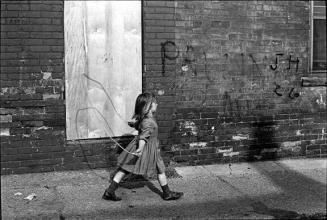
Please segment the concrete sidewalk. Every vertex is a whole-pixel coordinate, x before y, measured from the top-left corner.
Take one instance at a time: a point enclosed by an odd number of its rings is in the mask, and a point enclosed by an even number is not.
[[[326,220],[326,159],[294,159],[286,160],[231,164],[185,167],[174,168],[181,177],[168,179],[171,190],[184,191],[184,197],[177,201],[163,201],[160,196],[160,187],[156,181],[130,182],[125,183],[117,190],[117,194],[124,199],[120,202],[111,202],[100,199],[108,183],[109,172],[105,170],[74,171],[1,176],[1,193],[2,219],[139,219],[257,219],[309,219],[313,217]],[[37,196],[31,200],[23,199],[33,193]]]

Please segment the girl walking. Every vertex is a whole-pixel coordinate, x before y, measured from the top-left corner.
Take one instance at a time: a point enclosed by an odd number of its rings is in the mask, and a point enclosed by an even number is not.
[[[138,96],[136,101],[133,119],[135,119],[134,127],[139,131],[138,137],[134,139],[118,157],[118,170],[109,186],[105,191],[102,198],[106,200],[119,201],[122,199],[115,195],[115,191],[118,187],[121,180],[126,174],[131,173],[138,175],[148,176],[154,173],[157,174],[158,181],[163,191],[163,200],[175,200],[180,198],[183,194],[182,192],[176,192],[170,191],[167,182],[167,178],[165,174],[165,166],[160,153],[158,137],[158,127],[153,115],[156,111],[158,105],[154,95],[151,93],[143,93]],[[134,153],[127,153],[132,152]]]

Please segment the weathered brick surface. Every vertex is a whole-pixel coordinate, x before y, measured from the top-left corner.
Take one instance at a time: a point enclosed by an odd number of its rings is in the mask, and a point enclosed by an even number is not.
[[[301,77],[312,75],[309,68],[310,46],[310,2],[272,1],[176,1],[168,11],[174,15],[166,16],[167,20],[174,18],[174,30],[168,22],[155,23],[154,20],[162,17],[155,9],[165,7],[165,2],[157,3],[145,3],[145,71],[146,90],[151,90],[160,95],[159,122],[162,140],[162,147],[167,161],[193,165],[200,164],[275,158],[313,155],[318,156],[326,156],[326,88],[322,86],[309,88],[301,86]],[[175,38],[168,37],[160,41],[161,32],[175,33]],[[223,152],[226,148],[230,152]],[[160,56],[161,60],[156,59]]]
[[[145,91],[151,91],[157,94],[160,105],[158,114],[159,132],[163,158],[167,164],[183,164],[190,165],[233,162],[284,157],[313,156],[326,156],[326,86],[302,87],[301,77],[313,76],[309,69],[310,47],[310,4],[306,1],[143,1],[143,60],[144,64],[143,83]],[[1,1],[1,105],[0,112],[1,134],[1,174],[51,171],[73,169],[84,169],[115,166],[117,149],[111,140],[87,140],[71,142],[66,141],[66,122],[64,89],[64,52],[63,1]],[[118,141],[125,146],[131,139],[127,137]]]
[[[66,121],[65,114],[64,85],[64,52],[63,1],[1,1],[1,105],[0,112],[1,134],[1,173],[5,174],[48,171],[71,169],[78,169],[90,167],[106,167],[114,164],[115,157],[111,156],[110,160],[106,160],[115,150],[110,141],[104,142],[100,145],[90,145],[78,142],[74,143],[67,143],[65,137],[65,125]],[[83,146],[90,149],[85,154],[81,153]]]

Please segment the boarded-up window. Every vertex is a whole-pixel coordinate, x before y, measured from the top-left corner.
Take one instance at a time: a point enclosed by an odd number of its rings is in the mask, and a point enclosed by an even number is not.
[[[131,119],[136,98],[142,89],[141,12],[141,1],[65,1],[64,23],[65,27],[65,51],[66,107],[67,139],[84,139],[128,135],[135,131],[127,125],[127,121]]]
[[[312,70],[317,71],[325,70],[326,72],[326,5],[325,1],[313,1],[313,10],[312,33],[313,31],[312,38]]]

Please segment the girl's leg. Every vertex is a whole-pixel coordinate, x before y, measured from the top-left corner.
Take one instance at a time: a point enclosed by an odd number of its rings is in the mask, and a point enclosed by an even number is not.
[[[127,171],[120,169],[119,169],[117,173],[115,175],[111,183],[107,189],[106,189],[104,194],[103,194],[102,198],[106,200],[119,201],[121,200],[121,198],[116,196],[115,193],[115,192],[119,185],[119,183],[122,179],[127,173]]]
[[[113,179],[114,182],[119,183],[120,183],[120,182],[122,179],[126,174],[123,170],[120,169],[115,175]]]
[[[163,174],[158,174],[158,181],[161,187],[162,186],[167,185],[167,179],[165,173],[161,173]]]
[[[170,190],[167,183],[167,178],[165,173],[158,173],[158,181],[163,191],[163,199],[166,200],[175,200],[180,198],[183,194],[182,192],[176,192],[170,191]]]

